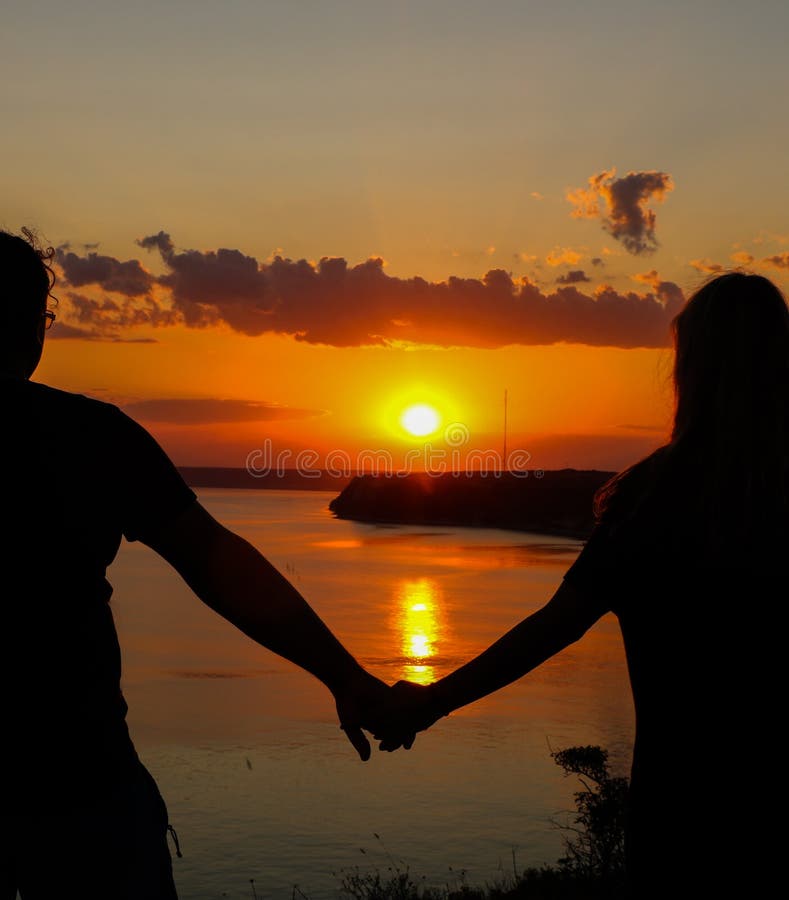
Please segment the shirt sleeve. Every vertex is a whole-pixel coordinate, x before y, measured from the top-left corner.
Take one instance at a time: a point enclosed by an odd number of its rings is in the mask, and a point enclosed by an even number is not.
[[[148,431],[116,407],[111,407],[113,426],[113,452],[114,488],[117,492],[121,530],[128,541],[145,540],[173,520],[197,499],[196,495],[188,486],[169,457]]]
[[[617,613],[625,596],[632,572],[634,561],[626,542],[611,533],[607,526],[598,523],[576,559],[566,572],[564,578],[572,587]]]
[[[574,563],[565,574],[565,580],[578,590],[595,595],[618,615],[627,609],[634,597],[664,578],[666,570],[676,565],[675,554],[682,542],[677,537],[677,524],[671,498],[663,482],[657,482],[659,457],[655,453],[632,468],[619,486],[611,502]]]

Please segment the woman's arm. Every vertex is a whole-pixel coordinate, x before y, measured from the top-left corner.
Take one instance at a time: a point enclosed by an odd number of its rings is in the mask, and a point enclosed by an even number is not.
[[[550,601],[543,607],[513,628],[477,657],[433,685],[432,690],[434,701],[444,714],[475,701],[515,681],[581,637],[606,611],[602,605],[592,603],[567,582],[562,582]]]
[[[565,580],[547,604],[513,628],[477,657],[440,680],[426,687],[400,681],[393,689],[401,710],[384,734],[375,736],[382,741],[381,749],[390,750],[408,742],[403,736],[425,729],[438,719],[513,682],[580,638],[607,610],[605,604],[591,600]]]

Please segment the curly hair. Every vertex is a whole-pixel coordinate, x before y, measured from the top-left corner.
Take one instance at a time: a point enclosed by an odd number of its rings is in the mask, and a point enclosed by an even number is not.
[[[3,327],[9,327],[15,330],[20,327],[25,328],[38,321],[41,313],[50,298],[57,303],[52,291],[56,281],[56,275],[52,263],[56,252],[53,247],[42,245],[36,233],[31,228],[23,227],[19,235],[0,230],[0,317]]]

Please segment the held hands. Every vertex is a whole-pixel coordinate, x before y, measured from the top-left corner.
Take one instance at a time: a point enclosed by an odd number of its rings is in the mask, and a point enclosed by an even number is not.
[[[390,689],[384,682],[360,668],[358,672],[341,687],[333,690],[340,727],[343,730],[362,761],[368,761],[371,751],[370,744],[363,730],[374,731],[381,712],[389,701]]]
[[[411,682],[400,680],[390,690],[388,716],[382,727],[374,730],[374,738],[379,741],[379,750],[391,752],[402,746],[406,750],[410,749],[415,740],[416,732],[426,730],[447,713],[440,708],[436,695],[435,685],[426,686]]]
[[[362,729],[371,732],[379,743],[379,749],[390,752],[402,747],[409,750],[415,741],[416,732],[425,730],[446,713],[440,708],[435,695],[434,686],[425,686],[406,681],[400,681],[390,688],[383,682],[361,669],[342,689],[335,691],[335,698],[340,725],[362,760],[366,761],[370,756],[370,744]]]

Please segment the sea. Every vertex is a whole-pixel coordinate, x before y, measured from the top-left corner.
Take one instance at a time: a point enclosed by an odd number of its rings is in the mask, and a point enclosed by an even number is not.
[[[580,640],[519,681],[439,721],[406,752],[375,752],[367,763],[360,762],[338,725],[331,695],[315,678],[252,641],[206,606],[164,561],[142,544],[124,544],[108,575],[115,589],[111,602],[123,652],[123,690],[129,705],[129,726],[140,756],[160,785],[183,855],[172,862],[181,900],[338,897],[343,882],[378,871],[383,878],[402,873],[428,886],[493,885],[528,867],[554,863],[562,854],[579,782],[556,766],[551,753],[570,746],[599,745],[607,749],[613,774],[628,773],[634,729],[633,709],[619,627],[614,616],[605,616]],[[345,645],[374,674],[391,684],[402,678],[427,684],[463,664],[548,600],[582,547],[580,541],[537,534],[489,529],[364,524],[334,518],[328,508],[332,492],[201,489],[199,499],[216,518],[252,543],[293,583]]]

